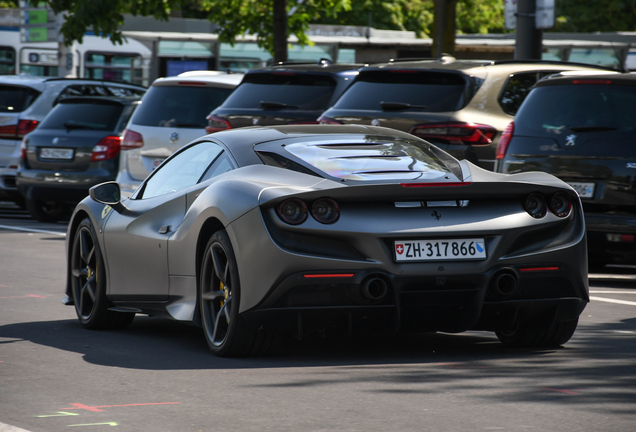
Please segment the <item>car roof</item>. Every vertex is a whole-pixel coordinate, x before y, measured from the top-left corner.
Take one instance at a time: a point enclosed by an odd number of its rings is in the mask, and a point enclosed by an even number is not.
[[[47,82],[52,82],[63,81],[77,83],[90,83],[113,84],[139,88],[145,90],[146,87],[128,82],[82,78],[50,77],[42,77],[25,74],[21,74],[17,75],[6,75],[0,76],[0,84],[13,84],[17,85],[30,86],[37,89],[42,90],[45,86]]]
[[[283,71],[287,71],[300,73],[304,72],[313,73],[330,73],[337,74],[341,72],[355,71],[367,65],[364,64],[348,63],[333,63],[324,61],[326,62],[312,63],[280,63],[266,68],[250,70],[246,74],[257,73],[265,73],[274,71],[278,72]]]
[[[235,87],[240,83],[243,77],[243,74],[230,74],[223,72],[214,73],[215,71],[192,71],[191,73],[183,74],[177,76],[157,78],[152,84],[152,86],[168,86],[191,85],[198,85],[195,83],[205,83],[205,85],[210,86]]]
[[[77,97],[66,97],[59,100],[58,104],[99,104],[122,105],[128,105],[141,100],[141,96],[118,97],[84,96],[79,96]]]

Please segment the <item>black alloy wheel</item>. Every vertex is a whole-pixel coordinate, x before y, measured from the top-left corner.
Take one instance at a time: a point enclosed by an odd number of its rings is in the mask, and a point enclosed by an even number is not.
[[[216,355],[224,357],[234,357],[254,355],[268,351],[272,344],[272,335],[264,331],[257,331],[249,326],[239,313],[240,291],[240,284],[237,265],[232,246],[227,233],[222,230],[212,235],[206,247],[202,262],[199,283],[199,293],[201,320],[205,338],[209,347]]]
[[[110,304],[106,296],[106,285],[104,265],[94,228],[89,218],[85,218],[78,226],[73,239],[70,261],[70,269],[73,299],[77,315],[80,322],[87,329],[105,329],[124,328],[131,324],[136,313],[118,312],[108,310]]]

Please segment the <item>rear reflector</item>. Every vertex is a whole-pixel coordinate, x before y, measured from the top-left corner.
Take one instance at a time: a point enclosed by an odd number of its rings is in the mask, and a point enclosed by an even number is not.
[[[179,80],[178,85],[193,86],[204,86],[208,85],[204,82],[188,81],[180,81]]]
[[[615,242],[628,243],[634,242],[635,236],[631,234],[617,234],[607,233],[606,236],[607,240],[611,242]]]
[[[572,83],[575,84],[600,84],[605,85],[612,84],[612,81],[610,80],[587,79],[586,79],[581,79],[577,80],[573,80]]]
[[[307,278],[347,278],[352,277],[355,275],[353,273],[349,274],[349,273],[345,274],[305,274],[304,277]]]
[[[558,267],[538,267],[522,268],[518,270],[521,272],[533,272],[552,271],[556,271],[560,270],[560,267],[556,266]]]
[[[472,182],[437,182],[433,183],[401,183],[402,187],[410,188],[429,187],[451,187],[464,186],[468,186],[472,184]]]

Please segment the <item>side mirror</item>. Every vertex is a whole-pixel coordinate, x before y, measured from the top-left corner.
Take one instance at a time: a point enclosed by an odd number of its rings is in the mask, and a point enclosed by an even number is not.
[[[103,204],[110,205],[113,209],[119,213],[121,213],[127,209],[121,202],[121,189],[117,182],[107,182],[96,185],[89,189],[89,196],[95,201]]]

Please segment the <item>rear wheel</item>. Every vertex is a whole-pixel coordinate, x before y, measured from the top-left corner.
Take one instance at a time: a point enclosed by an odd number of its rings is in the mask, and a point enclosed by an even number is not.
[[[578,317],[573,320],[556,323],[548,329],[532,329],[500,330],[495,332],[499,340],[505,345],[513,347],[556,347],[565,344],[571,338],[575,331],[578,324]]]
[[[104,266],[96,234],[90,219],[86,218],[78,226],[73,241],[70,260],[71,272],[72,294],[77,315],[80,322],[87,329],[105,329],[124,328],[131,324],[135,316],[135,313],[118,312],[107,310],[110,305],[105,293],[106,283]]]
[[[241,291],[237,265],[232,246],[227,233],[223,230],[215,233],[210,239],[206,247],[202,263],[199,281],[199,295],[202,326],[207,344],[216,355],[226,357],[233,357],[254,355],[268,351],[272,343],[272,335],[264,331],[257,331],[250,326],[239,313],[239,308]]]
[[[27,198],[25,201],[25,205],[32,218],[40,222],[56,222],[60,220],[65,220],[69,215],[69,207],[65,204],[57,202],[51,201],[32,200]]]

